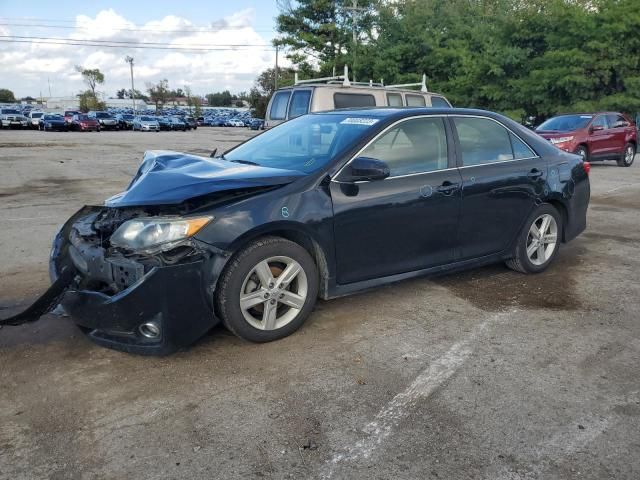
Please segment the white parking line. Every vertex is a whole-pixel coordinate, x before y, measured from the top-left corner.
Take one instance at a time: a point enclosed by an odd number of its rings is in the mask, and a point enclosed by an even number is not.
[[[420,373],[407,389],[395,396],[362,430],[367,436],[353,445],[345,447],[328,461],[325,469],[320,478],[327,480],[332,478],[339,465],[362,458],[369,458],[372,453],[393,431],[400,421],[408,415],[411,409],[418,400],[429,396],[448,379],[449,379],[473,352],[473,344],[479,335],[490,325],[503,318],[515,314],[516,310],[493,315],[476,326],[466,338],[456,343],[443,355],[435,360],[424,370]]]
[[[634,188],[640,186],[640,183],[631,183],[629,184],[625,184],[606,191],[601,195],[604,196],[614,196],[609,194],[620,191],[621,190],[629,188]]]

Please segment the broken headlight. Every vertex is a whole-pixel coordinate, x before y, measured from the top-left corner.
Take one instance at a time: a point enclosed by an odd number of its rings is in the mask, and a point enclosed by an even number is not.
[[[111,246],[137,251],[144,250],[165,251],[174,247],[182,241],[194,235],[212,220],[213,216],[182,218],[178,217],[170,218],[165,217],[145,218],[137,218],[125,222],[114,232],[110,239]]]

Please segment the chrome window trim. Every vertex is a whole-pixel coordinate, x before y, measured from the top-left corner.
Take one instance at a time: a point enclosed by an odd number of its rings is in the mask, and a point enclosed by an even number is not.
[[[366,183],[372,180],[368,180],[353,182],[342,182],[335,180],[350,163],[379,138],[397,125],[405,121],[421,118],[440,118],[463,117],[486,119],[493,121],[507,130],[526,145],[534,156],[530,157],[490,162],[474,165],[450,167],[443,169],[415,173],[384,178],[383,181],[406,177],[410,176],[423,175],[435,172],[440,172],[450,170],[478,167],[488,165],[526,160],[537,159],[541,158],[521,137],[508,127],[500,122],[487,116],[468,114],[424,114],[410,117],[406,117],[398,120],[388,126],[368,142],[353,156],[332,176],[330,181],[336,183]]]
[[[500,160],[489,162],[482,163],[474,165],[463,165],[457,168],[467,168],[493,164],[511,162],[515,161],[531,159],[540,158],[527,142],[523,140],[520,136],[508,127],[500,122],[492,118],[484,116],[478,115],[466,114],[448,114],[447,117],[458,117],[477,118],[490,120],[496,123],[505,129],[510,133],[520,140],[529,150],[534,156],[522,158],[505,160]],[[511,147],[513,152],[513,145],[512,147]],[[459,137],[458,140],[459,143]]]
[[[335,180],[348,165],[373,143],[390,130],[399,124],[410,120],[422,118],[446,118],[447,115],[441,114],[432,114],[434,115],[426,114],[401,118],[391,124],[379,133],[373,138],[352,157],[331,177],[331,181],[338,183],[354,183],[352,182],[340,182]],[[427,173],[438,171],[443,171],[441,170],[433,170],[426,172],[417,172],[412,174],[408,174],[400,176],[388,177],[383,180],[405,177],[411,175],[423,175]]]

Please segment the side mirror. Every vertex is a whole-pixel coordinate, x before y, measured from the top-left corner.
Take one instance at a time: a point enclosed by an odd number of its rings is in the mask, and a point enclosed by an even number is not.
[[[390,174],[390,170],[387,164],[383,161],[367,157],[357,157],[349,164],[350,176],[351,181],[362,181],[381,180],[388,177]]]

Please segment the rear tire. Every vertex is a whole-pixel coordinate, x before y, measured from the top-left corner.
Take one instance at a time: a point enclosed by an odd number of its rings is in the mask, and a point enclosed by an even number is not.
[[[542,204],[534,210],[525,223],[516,240],[512,257],[504,262],[511,269],[523,273],[538,273],[544,271],[552,262],[558,251],[562,235],[562,220],[558,211],[551,204]]]
[[[622,155],[617,161],[618,166],[625,167],[630,167],[633,163],[635,158],[636,150],[636,146],[631,143],[627,143],[624,150]]]
[[[264,237],[251,243],[233,256],[220,277],[216,291],[216,307],[226,327],[234,334],[246,340],[254,342],[264,342],[276,340],[290,335],[302,326],[312,311],[316,302],[319,284],[318,271],[313,259],[306,249],[294,242],[278,237]]]
[[[584,162],[590,161],[589,160],[589,153],[587,147],[583,145],[579,145],[576,149],[574,153],[581,156]]]

